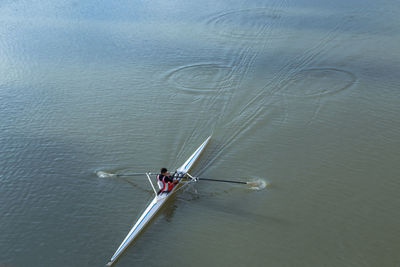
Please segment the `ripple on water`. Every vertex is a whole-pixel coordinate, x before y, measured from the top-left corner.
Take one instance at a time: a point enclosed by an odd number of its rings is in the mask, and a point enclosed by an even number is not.
[[[222,89],[230,87],[230,82],[229,82],[232,78],[232,68],[228,66],[219,64],[209,63],[205,63],[203,64],[198,64],[183,66],[178,68],[171,71],[167,74],[166,79],[176,87],[181,90],[193,92],[200,92],[204,93]]]
[[[253,9],[245,9],[221,13],[211,18],[207,23],[212,26],[215,31],[220,35],[224,37],[238,39],[242,40],[245,39],[249,40],[250,39],[281,38],[286,37],[281,33],[273,32],[275,25],[281,22],[281,19],[284,13],[282,10],[280,10],[269,8],[255,8]]]
[[[282,87],[274,91],[274,94],[278,95],[298,97],[308,97],[321,96],[340,92],[349,88],[355,83],[357,79],[355,75],[349,71],[333,68],[314,68],[312,69],[307,69],[300,71],[295,74],[284,83]]]

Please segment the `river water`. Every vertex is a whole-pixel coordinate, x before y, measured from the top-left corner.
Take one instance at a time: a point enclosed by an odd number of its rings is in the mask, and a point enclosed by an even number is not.
[[[241,185],[200,182],[178,192],[120,259],[116,266],[400,266],[400,179],[400,36],[400,1],[313,1],[63,1],[5,1],[0,6],[0,266],[104,266],[153,196],[146,177],[97,177],[96,171],[119,173],[157,171],[160,167],[177,168],[212,133],[211,141],[192,173],[212,178],[265,181],[269,186],[256,190]]]

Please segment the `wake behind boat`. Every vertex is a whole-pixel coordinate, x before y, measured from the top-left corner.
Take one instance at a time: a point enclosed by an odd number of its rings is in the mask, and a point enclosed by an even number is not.
[[[157,213],[172,194],[178,190],[178,188],[182,186],[182,179],[189,175],[188,173],[205,148],[209,141],[211,137],[210,135],[197,149],[187,160],[181,167],[177,169],[174,178],[178,180],[178,182],[171,191],[167,192],[162,192],[158,194],[152,182],[148,173],[146,173],[148,179],[155,193],[155,197],[140,217],[139,219],[129,232],[110,260],[107,266],[111,266],[139,234]]]

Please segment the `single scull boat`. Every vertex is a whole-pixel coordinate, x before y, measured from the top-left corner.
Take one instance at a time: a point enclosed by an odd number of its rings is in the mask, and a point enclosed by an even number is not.
[[[106,266],[111,266],[139,234],[161,208],[171,195],[180,187],[182,183],[178,182],[171,191],[160,193],[158,196],[156,190],[150,178],[149,174],[146,174],[153,189],[155,193],[155,197],[140,217],[139,219],[129,232],[125,238],[112,257],[110,261]],[[189,158],[180,168],[178,168],[174,176],[178,181],[187,176],[187,174],[204,149],[208,143],[211,137],[210,135],[202,144]]]

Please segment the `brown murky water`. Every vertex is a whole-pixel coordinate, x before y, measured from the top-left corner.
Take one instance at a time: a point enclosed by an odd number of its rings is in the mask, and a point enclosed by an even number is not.
[[[176,194],[161,213],[118,261],[119,266],[400,266],[399,248],[400,202],[399,198],[400,120],[400,39],[399,2],[395,1],[316,1],[232,1],[73,2],[60,0],[34,3],[26,1],[6,1],[0,4],[0,208],[0,266],[104,266],[152,197],[152,192],[145,177],[101,178],[95,175],[95,171],[124,172],[155,171],[163,166],[173,169],[179,166],[209,134],[214,136],[193,172],[204,177],[240,180],[265,180],[269,185],[261,191],[238,185],[199,182]]]

